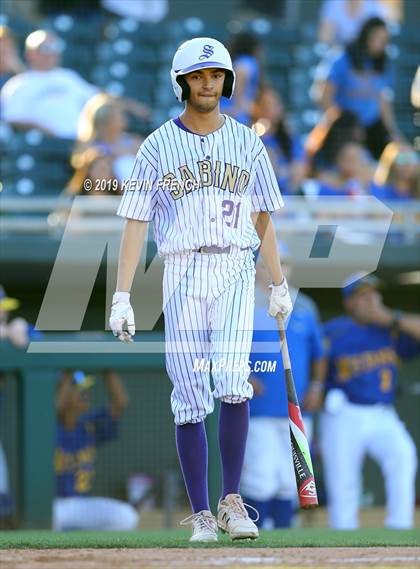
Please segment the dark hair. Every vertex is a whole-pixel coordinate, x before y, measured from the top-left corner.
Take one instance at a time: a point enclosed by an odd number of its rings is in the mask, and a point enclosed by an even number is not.
[[[356,115],[350,111],[342,111],[338,117],[332,122],[327,131],[312,151],[312,168],[315,170],[333,166],[340,148],[343,144],[355,142],[363,146],[365,143],[364,131]],[[313,133],[319,127],[315,127]]]
[[[234,60],[241,55],[255,55],[257,50],[260,46],[260,43],[256,37],[250,33],[246,32],[240,32],[232,37],[229,48],[232,60]]]
[[[292,138],[286,123],[282,117],[277,126],[275,133],[275,137],[279,144],[286,159],[290,161],[292,157]]]
[[[386,28],[386,24],[385,21],[378,17],[373,17],[366,21],[362,27],[356,40],[349,44],[346,51],[352,63],[353,68],[360,71],[364,70],[364,66],[368,58],[371,62],[375,71],[383,73],[388,59],[385,50],[382,54],[372,57],[368,52],[368,43],[371,33],[378,28]]]
[[[323,145],[322,152],[325,161],[330,164],[334,164],[339,153],[343,146],[348,143],[358,143],[363,145],[364,141],[364,133],[356,116],[351,111],[343,111],[342,113],[331,126]]]

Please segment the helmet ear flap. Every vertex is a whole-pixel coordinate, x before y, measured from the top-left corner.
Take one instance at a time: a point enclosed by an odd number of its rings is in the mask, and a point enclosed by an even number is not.
[[[176,82],[180,85],[182,92],[181,102],[182,101],[184,101],[188,99],[190,95],[190,88],[184,76],[181,75],[176,77]]]
[[[227,70],[225,72],[225,76],[223,88],[222,95],[223,96],[230,99],[233,93],[234,81],[234,75],[231,71]]]

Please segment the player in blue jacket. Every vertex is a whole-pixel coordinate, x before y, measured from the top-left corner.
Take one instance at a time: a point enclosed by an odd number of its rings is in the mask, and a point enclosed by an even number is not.
[[[132,506],[118,500],[102,497],[94,497],[90,495],[95,472],[95,462],[96,448],[102,444],[117,438],[119,419],[128,401],[124,388],[116,373],[109,370],[104,373],[104,380],[110,399],[109,406],[90,409],[88,392],[95,379],[79,370],[74,372],[65,372],[58,387],[56,403],[58,417],[55,462],[57,493],[53,509],[53,526],[55,530],[128,530],[137,528],[139,518],[137,512]]]
[[[279,334],[277,324],[267,313],[266,307],[269,279],[261,259],[256,264],[256,303],[254,317],[254,330],[251,357],[251,379],[254,389],[254,396],[250,404],[250,422],[241,487],[247,503],[256,508],[260,516],[258,521],[259,527],[263,527],[266,519],[271,518],[275,527],[290,527],[297,502],[297,490],[291,452],[287,400],[283,367],[279,347]],[[321,326],[316,305],[309,297],[291,287],[290,290],[294,305],[287,327],[287,337],[297,394],[302,407],[306,435],[310,441],[312,431],[312,412],[318,410],[322,404],[325,373],[325,361]],[[283,270],[289,280],[291,269],[287,262],[288,252],[282,243],[280,248]]]
[[[415,446],[407,430],[394,409],[398,365],[399,359],[414,357],[420,353],[420,316],[390,310],[384,305],[378,288],[379,282],[374,276],[362,277],[353,274],[343,288],[344,306],[348,315],[330,320],[325,326],[328,350],[327,394],[321,424],[321,439],[330,526],[337,529],[353,529],[358,527],[358,511],[363,461],[366,455],[371,456],[381,467],[385,481],[387,509],[385,524],[389,528],[404,529],[412,527],[415,503],[415,479],[417,463]]]

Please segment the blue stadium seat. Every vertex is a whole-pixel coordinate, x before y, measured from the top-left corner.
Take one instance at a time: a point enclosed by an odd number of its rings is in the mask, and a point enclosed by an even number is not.
[[[27,21],[20,18],[10,16],[9,14],[0,13],[0,25],[4,25],[8,26],[22,43],[30,33],[36,29],[33,24]]]
[[[33,130],[23,133],[16,133],[11,140],[7,152],[2,158],[2,175],[5,191],[23,195],[40,194],[56,195],[62,190],[69,180],[72,174],[72,170],[70,166],[70,158],[74,141],[63,139],[47,137],[37,130]]]

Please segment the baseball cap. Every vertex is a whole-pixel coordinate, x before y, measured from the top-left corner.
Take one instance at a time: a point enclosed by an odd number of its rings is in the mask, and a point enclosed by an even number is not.
[[[17,309],[20,305],[20,301],[19,300],[14,298],[8,297],[3,286],[0,285],[0,309],[2,310],[9,311]]]
[[[73,384],[81,391],[85,391],[89,389],[94,385],[95,381],[94,376],[85,374],[82,370],[75,370],[73,373]]]
[[[62,53],[64,49],[64,44],[63,40],[54,34],[45,30],[37,30],[28,35],[26,39],[25,44],[26,49],[31,50],[37,50],[41,52],[46,54],[55,53]]]
[[[381,287],[381,282],[378,278],[371,274],[367,275],[363,273],[356,273],[351,275],[343,282],[342,291],[343,298],[348,298],[354,294],[366,289],[371,288],[377,289]]]

